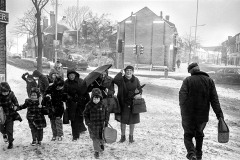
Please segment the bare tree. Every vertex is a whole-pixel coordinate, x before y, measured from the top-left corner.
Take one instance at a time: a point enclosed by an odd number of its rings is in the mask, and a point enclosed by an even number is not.
[[[10,52],[11,48],[16,45],[16,44],[13,39],[9,38],[11,39],[7,39],[6,46],[8,52]]]
[[[77,30],[77,29],[81,30],[81,25],[83,21],[88,19],[91,12],[89,8],[90,7],[84,6],[80,7],[74,6],[70,6],[72,7],[68,7],[64,12],[64,13],[66,17],[66,22],[72,29]]]
[[[42,39],[41,22],[41,14],[42,10],[46,5],[49,1],[50,0],[32,0],[33,3],[36,10],[36,12],[35,16],[37,19],[37,29],[38,45],[38,53],[37,66],[37,70],[41,72],[42,72],[42,54],[43,44]]]
[[[15,25],[15,31],[14,29],[13,33],[21,36],[25,34],[28,35],[32,36],[34,43],[35,54],[36,53],[38,53],[37,48],[36,40],[35,36],[37,35],[37,23],[36,18],[35,16],[36,12],[35,8],[31,8],[33,9],[28,10],[25,12],[23,17],[19,19],[18,20]]]

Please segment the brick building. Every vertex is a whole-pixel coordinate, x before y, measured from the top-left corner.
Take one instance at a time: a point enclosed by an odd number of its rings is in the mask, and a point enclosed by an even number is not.
[[[139,64],[143,64],[151,66],[167,66],[170,70],[174,70],[175,66],[176,57],[177,51],[176,42],[177,34],[177,30],[174,24],[169,21],[169,16],[163,17],[161,11],[159,16],[157,15],[148,8],[144,6],[144,8],[135,13],[133,13],[128,17],[124,20],[118,23],[117,35],[117,39],[123,41],[123,51],[117,55],[117,68],[123,68],[123,65],[130,64],[134,65]],[[144,48],[144,54],[140,54],[137,61],[137,55],[133,53],[133,47],[136,45],[142,45]]]

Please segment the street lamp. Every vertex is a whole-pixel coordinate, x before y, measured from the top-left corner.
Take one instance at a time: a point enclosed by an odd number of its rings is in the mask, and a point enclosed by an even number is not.
[[[188,59],[188,64],[190,63],[190,59],[191,59],[191,47],[192,47],[192,44],[191,44],[191,29],[192,27],[196,27],[196,28],[200,26],[205,26],[206,24],[202,24],[202,25],[190,26],[190,35],[189,35],[189,47],[190,47],[190,52],[189,52],[189,59]],[[195,43],[196,43],[196,34],[195,34]],[[196,33],[196,32],[195,32]]]

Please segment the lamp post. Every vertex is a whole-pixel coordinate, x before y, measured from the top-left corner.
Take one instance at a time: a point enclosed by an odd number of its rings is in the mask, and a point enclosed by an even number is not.
[[[190,47],[189,51],[190,49],[189,54],[188,65],[190,63],[191,57],[191,50],[192,46],[191,39],[191,28],[194,27],[196,28],[200,26],[204,26],[207,24],[201,24],[203,25],[190,26],[190,30],[189,39],[189,49]],[[196,34],[195,35],[195,41],[194,42],[196,43]],[[193,45],[197,46],[196,45],[196,44]],[[195,32],[196,33],[196,30]],[[196,48],[196,47],[195,47],[195,48]]]

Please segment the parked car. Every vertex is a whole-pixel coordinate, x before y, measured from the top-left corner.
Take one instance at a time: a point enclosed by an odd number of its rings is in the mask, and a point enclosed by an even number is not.
[[[42,68],[50,68],[50,63],[46,57],[42,57]],[[37,56],[34,62],[34,67],[37,67],[37,58],[38,58]]]
[[[60,58],[57,59],[61,62],[62,66],[62,67],[67,68],[75,68],[77,70],[86,70],[88,68],[88,64],[86,60],[84,59],[82,55],[76,54],[65,54]]]
[[[11,57],[15,59],[21,59],[21,55],[19,54],[13,54]]]
[[[240,68],[232,67],[223,67],[225,68],[221,68],[216,71],[213,71],[207,72],[214,80],[217,83],[234,84],[240,84]]]

